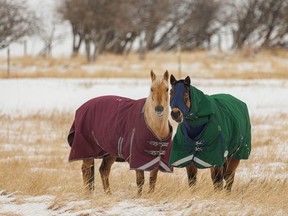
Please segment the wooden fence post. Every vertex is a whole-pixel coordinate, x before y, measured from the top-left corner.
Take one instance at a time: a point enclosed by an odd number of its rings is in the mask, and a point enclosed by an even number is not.
[[[177,78],[181,79],[182,76],[181,71],[182,73],[181,68],[181,45],[178,44],[177,46],[177,50],[178,64],[178,69],[179,77]]]
[[[25,53],[23,53],[25,57],[27,54],[27,41],[25,38],[23,42],[23,45],[24,49],[23,47],[24,51],[23,52]]]
[[[10,48],[8,45],[7,50],[7,78],[10,78]]]

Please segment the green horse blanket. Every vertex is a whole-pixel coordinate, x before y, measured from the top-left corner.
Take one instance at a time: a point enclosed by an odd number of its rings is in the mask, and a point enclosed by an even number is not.
[[[224,164],[228,157],[235,159],[248,159],[251,149],[251,126],[247,107],[245,103],[234,97],[228,94],[205,95],[202,91],[190,85],[190,94],[191,108],[184,116],[184,120],[179,124],[175,135],[173,139],[170,160],[170,165],[177,167],[184,167],[191,163],[193,163],[197,168],[220,167]],[[189,135],[189,129],[198,128],[202,126],[200,133],[195,137],[191,138]]]

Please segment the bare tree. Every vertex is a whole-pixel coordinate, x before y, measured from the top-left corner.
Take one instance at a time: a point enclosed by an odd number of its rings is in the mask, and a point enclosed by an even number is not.
[[[287,21],[288,15],[288,0],[262,0],[259,8],[261,13],[261,26],[259,32],[260,37],[259,39],[263,41],[261,46],[263,47],[267,47],[282,46],[283,43],[285,39],[284,37],[288,35],[288,19]]]
[[[282,43],[287,32],[288,23],[284,20],[287,13],[287,8],[288,0],[248,0],[237,2],[230,0],[229,6],[231,6],[230,10],[231,10],[234,16],[231,20],[230,24],[234,26],[232,32],[233,32],[234,48],[239,49],[249,46],[256,47],[271,47]]]
[[[126,30],[131,25],[127,24],[132,20],[125,15],[130,13],[128,10],[124,12],[124,6],[130,1],[118,0],[85,0],[81,1],[75,0],[64,0],[58,9],[59,13],[62,14],[62,19],[69,21],[71,25],[73,34],[73,55],[77,54],[83,41],[85,44],[85,50],[88,61],[94,61],[99,53],[103,51],[106,48],[112,50],[115,45],[122,38],[126,39]]]
[[[111,21],[110,26],[113,26],[105,41],[103,48],[108,51],[111,51],[118,54],[122,54],[125,52],[129,52],[134,41],[138,36],[138,34],[135,20],[138,15],[137,13],[137,9],[135,6],[135,0],[123,0],[119,1],[116,0],[110,7],[109,11],[113,11],[114,17]],[[116,12],[113,8],[117,8]]]
[[[220,10],[222,5],[221,1],[215,0],[189,0],[183,1],[182,9],[184,15],[179,25],[178,32],[177,31],[178,37],[177,44],[180,44],[184,50],[199,49],[209,49],[212,35],[216,34],[222,26],[220,19]]]
[[[33,12],[29,11],[25,1],[0,0],[0,49],[7,47],[11,43],[16,41],[25,36],[30,35],[36,31],[37,27],[37,20]]]
[[[40,50],[39,55],[44,56],[50,56],[53,48],[57,45],[64,41],[66,37],[68,32],[62,30],[61,28],[63,28],[63,24],[60,19],[57,12],[55,10],[56,8],[52,5],[43,2],[39,2],[35,7],[42,7],[46,6],[44,10],[39,9],[38,8],[36,12],[39,19],[39,23],[41,23],[41,24],[38,30],[37,35],[41,40],[43,43],[43,48]],[[49,7],[49,10],[46,9]]]
[[[86,4],[84,4],[88,1],[70,0],[63,0],[57,9],[63,20],[65,20],[69,21],[72,29],[73,40],[72,47],[72,56],[74,56],[78,55],[80,47],[84,39],[85,33],[85,28],[87,28],[86,19],[85,21],[86,13]]]
[[[288,42],[287,38],[288,30],[288,8],[287,1],[286,1],[284,6],[283,9],[283,20],[284,26],[282,30],[282,31],[279,32],[279,37],[281,40],[282,41],[278,43],[282,46],[280,47],[286,47],[284,48],[288,49]]]
[[[90,61],[95,61],[98,55],[105,50],[109,50],[118,53],[122,53],[123,50],[127,43],[127,40],[129,40],[128,33],[132,31],[131,24],[131,20],[129,16],[129,11],[125,7],[129,1],[122,0],[109,0],[103,1],[100,0],[96,1],[92,1],[89,6],[90,10],[91,20],[89,25],[90,29],[85,32],[85,43],[87,59]]]
[[[133,18],[134,20],[135,30],[140,39],[140,44],[139,51],[141,59],[145,58],[145,54],[148,50],[152,50],[160,46],[163,42],[166,35],[170,32],[173,27],[166,25],[171,19],[171,15],[173,11],[174,6],[178,4],[179,1],[175,0],[167,0],[164,5],[162,0],[150,0],[144,1],[138,0],[135,4],[137,15]],[[161,29],[161,33],[158,31]]]
[[[232,0],[231,5],[230,3],[231,8],[230,8],[234,15],[234,20],[230,22],[234,24],[233,30],[232,28],[233,36],[233,47],[237,49],[238,49],[242,48],[249,39],[251,36],[259,26],[260,20],[260,15],[261,14],[257,13],[259,5],[259,0],[246,0],[241,2],[241,5],[239,2],[235,2]]]

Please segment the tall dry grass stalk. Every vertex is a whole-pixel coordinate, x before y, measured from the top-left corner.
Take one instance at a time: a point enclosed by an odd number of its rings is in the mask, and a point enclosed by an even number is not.
[[[113,165],[110,182],[113,195],[109,196],[104,193],[98,171],[100,160],[96,160],[96,167],[95,174],[96,178],[95,187],[95,192],[89,197],[84,193],[80,168],[81,162],[68,163],[67,159],[70,148],[65,140],[73,118],[71,113],[55,112],[51,114],[39,114],[24,116],[12,117],[1,115],[0,119],[2,126],[0,132],[0,187],[0,191],[16,192],[23,195],[54,195],[54,199],[49,207],[50,211],[60,209],[77,200],[88,200],[88,202],[71,207],[69,211],[75,211],[92,208],[103,209],[111,208],[118,203],[124,200],[144,206],[154,205],[163,206],[173,206],[174,211],[186,209],[187,215],[197,213],[197,208],[203,208],[216,214],[229,214],[227,208],[220,209],[220,206],[231,206],[235,211],[247,208],[247,215],[254,214],[254,207],[262,208],[264,214],[276,212],[288,212],[288,205],[287,200],[288,188],[287,147],[288,133],[282,128],[287,128],[288,114],[279,114],[279,116],[268,116],[264,118],[252,118],[253,132],[253,148],[250,160],[241,162],[236,175],[236,179],[231,193],[214,191],[210,177],[209,170],[200,170],[196,187],[192,189],[188,187],[185,169],[176,169],[173,174],[159,174],[155,192],[151,194],[147,194],[149,174],[145,173],[146,179],[143,196],[138,200],[136,197],[135,171],[129,171],[128,163],[117,163]]]
[[[250,79],[273,78],[288,78],[288,62],[287,60],[288,52],[281,50],[263,50],[259,51],[245,49],[237,52],[204,51],[184,52],[180,53],[180,62],[179,59],[179,54],[175,52],[162,53],[156,52],[149,52],[145,60],[140,60],[138,54],[134,53],[127,55],[118,55],[106,54],[100,55],[95,63],[90,64],[86,61],[84,56],[80,56],[73,58],[31,57],[31,56],[12,58],[11,60],[10,77],[15,78],[31,78],[46,77],[69,78],[107,77],[110,78],[120,77],[143,78],[147,78],[147,71],[153,70],[158,71],[163,71],[167,70],[177,76],[182,77],[189,75],[193,77],[206,78],[235,78]],[[5,67],[0,67],[0,77],[4,78],[7,76]],[[5,59],[0,59],[0,65],[6,65]]]

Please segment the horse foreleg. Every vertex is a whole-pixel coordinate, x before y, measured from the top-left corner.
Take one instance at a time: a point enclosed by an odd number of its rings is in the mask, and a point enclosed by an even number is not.
[[[190,164],[186,166],[186,168],[188,180],[189,187],[195,186],[197,177],[197,168],[192,164]]]
[[[223,171],[223,167],[217,168],[213,167],[212,169],[211,167],[211,176],[213,183],[215,191],[216,190],[222,190],[223,188],[223,178],[224,180]]]
[[[144,171],[138,170],[136,170],[136,181],[138,189],[137,193],[139,197],[140,196],[142,195],[142,191],[145,180]]]
[[[149,190],[148,193],[150,193],[154,192],[155,187],[157,179],[158,171],[158,169],[156,169],[150,172],[149,186]]]
[[[83,159],[82,170],[82,174],[84,185],[86,190],[90,191],[90,192],[94,190],[94,159],[85,159],[84,161]]]
[[[109,181],[109,177],[111,168],[116,159],[116,157],[109,156],[104,158],[103,158],[102,162],[100,166],[99,171],[101,176],[103,188],[105,193],[110,194],[111,194],[110,186]]]
[[[230,159],[227,160],[224,172],[224,178],[226,182],[225,187],[226,190],[230,192],[231,191],[234,180],[236,170],[240,162],[240,160],[234,160],[230,158]]]

